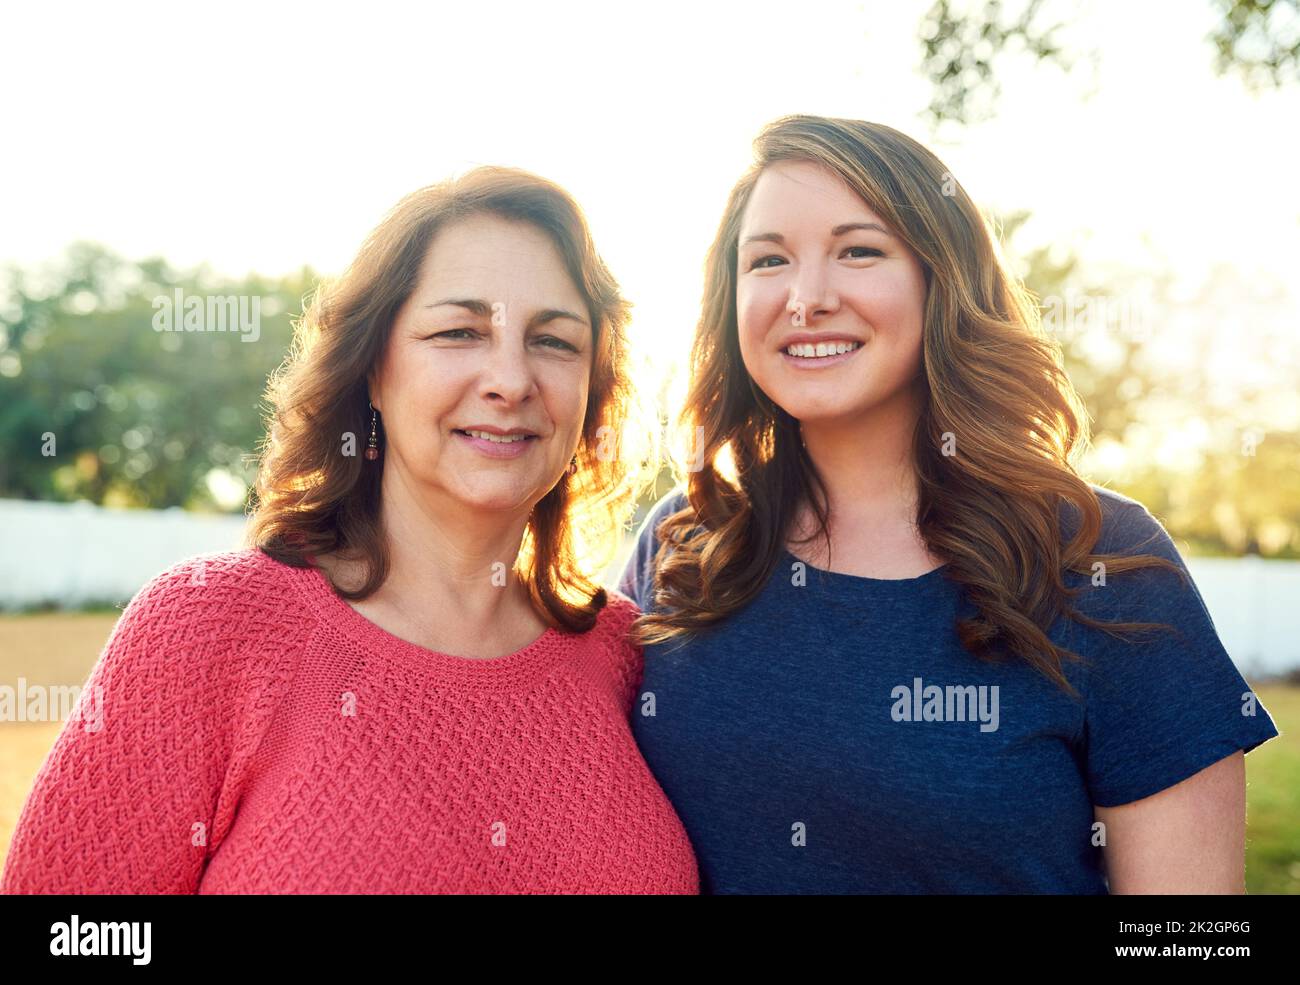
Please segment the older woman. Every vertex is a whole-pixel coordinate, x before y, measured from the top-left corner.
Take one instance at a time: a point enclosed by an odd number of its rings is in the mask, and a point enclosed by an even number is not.
[[[4,891],[140,893],[696,892],[696,865],[685,831],[637,751],[627,722],[641,654],[625,638],[635,607],[593,583],[579,551],[611,554],[636,489],[632,476],[604,449],[605,428],[621,428],[629,403],[624,336],[628,307],[595,250],[580,210],[560,188],[522,171],[482,168],[404,198],[372,234],[341,281],[318,297],[301,323],[293,354],[268,390],[275,417],[261,466],[249,549],[180,563],[145,586],[127,607],[82,694],[101,696],[103,727],[93,731],[68,722],[42,769],[19,821],[3,877]]]

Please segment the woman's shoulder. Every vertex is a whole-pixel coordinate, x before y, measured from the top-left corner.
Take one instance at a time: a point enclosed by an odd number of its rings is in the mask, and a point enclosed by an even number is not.
[[[1207,607],[1185,559],[1165,525],[1140,501],[1094,484],[1093,488],[1101,507],[1101,526],[1087,570],[1064,572],[1065,584],[1078,593],[1073,604],[1081,613],[1107,621],[1153,622],[1182,629],[1189,627],[1202,634],[1213,632]],[[1078,515],[1066,519],[1064,534],[1073,536]],[[1098,629],[1077,632],[1096,634]]]
[[[633,600],[617,589],[607,589],[605,605],[598,615],[596,624],[588,634],[600,652],[600,663],[611,671],[618,701],[625,714],[630,712],[634,691],[641,681],[644,655],[643,648],[632,641],[629,634],[632,623],[641,615],[641,610]]]
[[[287,565],[254,548],[197,554],[174,563],[148,580],[127,603],[118,623],[125,629],[167,641],[156,650],[174,652],[196,643],[214,644],[236,640],[248,645],[262,638],[283,643],[301,627],[293,613],[307,610],[293,603],[300,597],[294,584],[311,572]]]
[[[161,702],[185,724],[202,717],[210,727],[232,728],[245,717],[245,696],[260,693],[267,708],[291,678],[291,670],[310,635],[311,621],[295,616],[282,565],[258,551],[242,550],[189,556],[158,573],[135,593],[115,624],[88,678],[87,689],[128,717],[133,709],[150,716]]]
[[[638,540],[645,538],[654,539],[658,524],[668,516],[681,510],[689,507],[689,500],[685,489],[679,486],[672,489],[659,498],[649,510],[641,524],[638,533]]]
[[[1171,537],[1162,522],[1140,501],[1098,484],[1089,483],[1100,505],[1100,528],[1096,544],[1092,547],[1092,553],[1128,556],[1143,554],[1153,554],[1181,564],[1181,559]],[[1072,539],[1078,529],[1080,518],[1079,510],[1071,503],[1063,502],[1060,517],[1063,542]]]
[[[626,639],[632,623],[643,613],[636,601],[617,588],[606,588],[606,605],[598,612],[596,624],[593,629],[603,641],[611,645],[622,644]]]
[[[176,562],[151,578],[139,589],[133,601],[147,607],[165,604],[171,610],[170,615],[181,615],[189,606],[208,607],[225,602],[255,603],[262,597],[268,595],[278,596],[293,578],[296,569],[272,558],[256,547],[230,551],[196,554]]]
[[[675,487],[655,502],[637,528],[633,538],[632,548],[618,583],[619,590],[643,609],[649,608],[655,561],[659,547],[657,529],[664,518],[689,506],[689,501],[683,488]]]

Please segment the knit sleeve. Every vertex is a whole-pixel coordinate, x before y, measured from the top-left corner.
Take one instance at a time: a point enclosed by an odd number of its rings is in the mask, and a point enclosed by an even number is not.
[[[3,893],[172,894],[196,892],[207,860],[232,819],[237,796],[237,776],[251,754],[249,729],[265,718],[272,692],[264,687],[248,691],[247,616],[240,614],[237,588],[221,562],[231,555],[185,561],[153,579],[133,597],[115,626],[35,780],[15,828],[0,885]]]

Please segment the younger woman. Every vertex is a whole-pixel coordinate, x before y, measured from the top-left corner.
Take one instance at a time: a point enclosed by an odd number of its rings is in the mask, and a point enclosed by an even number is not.
[[[1141,504],[1082,480],[1068,458],[1086,436],[1086,420],[1030,299],[1000,262],[986,225],[965,191],[931,152],[888,126],[797,115],[772,124],[756,140],[756,162],[733,190],[711,251],[684,421],[704,465],[657,505],[644,525],[620,587],[645,610],[634,636],[646,645],[645,671],[633,715],[635,738],[693,840],[706,893],[1067,893],[1242,892],[1245,752],[1278,733],[1230,660],[1168,534]]]

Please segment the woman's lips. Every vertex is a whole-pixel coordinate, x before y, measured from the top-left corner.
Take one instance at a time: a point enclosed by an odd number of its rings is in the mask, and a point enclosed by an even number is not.
[[[839,364],[851,358],[864,348],[864,344],[860,344],[847,352],[817,357],[802,357],[792,356],[784,350],[780,350],[780,354],[785,362],[800,370],[813,370],[825,368]]]
[[[497,442],[475,437],[458,430],[453,430],[454,438],[466,444],[471,448],[489,457],[499,459],[510,459],[517,458],[526,453],[539,439],[536,435],[529,436],[523,439],[509,442]]]

